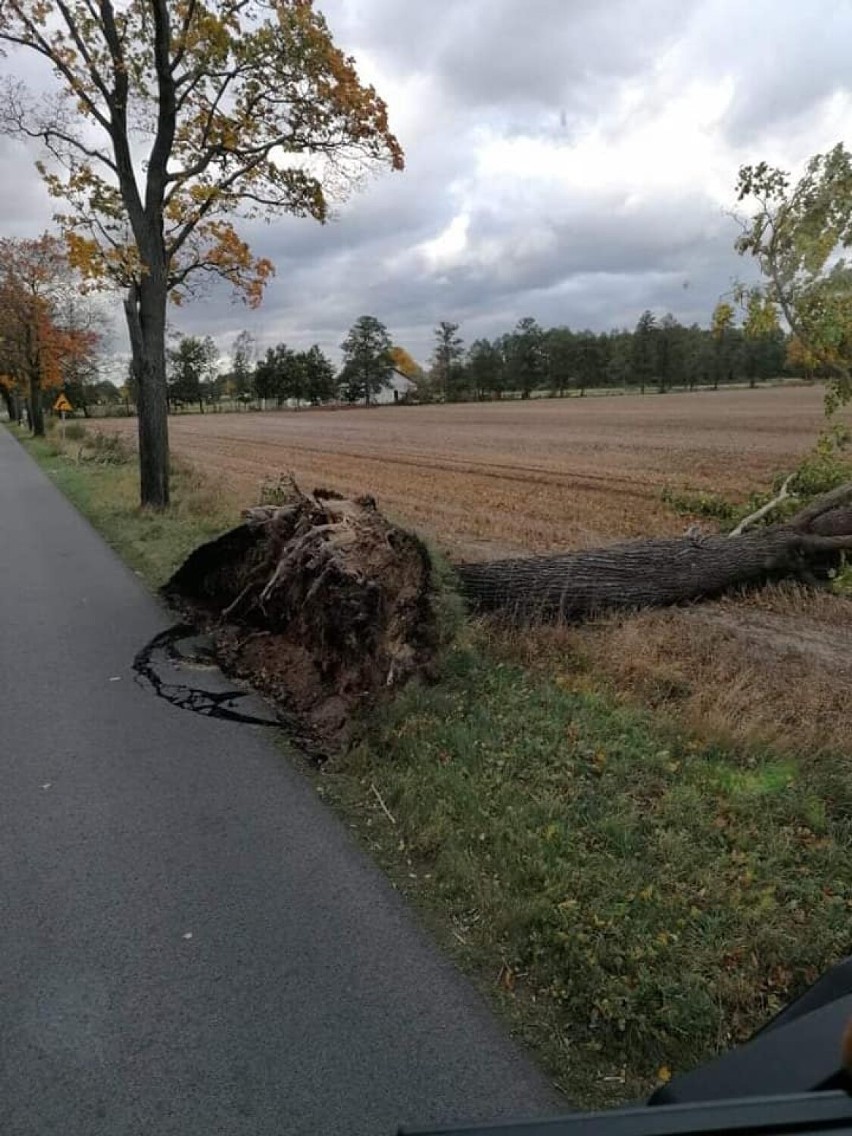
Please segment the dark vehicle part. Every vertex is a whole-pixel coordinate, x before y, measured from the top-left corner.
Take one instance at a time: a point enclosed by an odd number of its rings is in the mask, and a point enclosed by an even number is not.
[[[852,1022],[852,957],[837,965],[743,1045],[697,1069],[679,1076],[653,1094],[646,1106],[595,1113],[575,1114],[553,1119],[474,1127],[423,1130],[405,1129],[409,1136],[511,1136],[653,1136],[690,1136],[697,1133],[740,1134],[814,1134],[832,1132],[842,1136],[852,1136],[852,1069],[844,1049],[844,1035]]]
[[[654,1109],[640,1107],[596,1113],[576,1114],[554,1119],[475,1127],[417,1130],[408,1128],[401,1131],[409,1136],[694,1136],[711,1133],[726,1136],[817,1136],[827,1133],[846,1136],[852,1133],[852,1097],[842,1091],[816,1094],[801,1094],[686,1105],[670,1105]]]

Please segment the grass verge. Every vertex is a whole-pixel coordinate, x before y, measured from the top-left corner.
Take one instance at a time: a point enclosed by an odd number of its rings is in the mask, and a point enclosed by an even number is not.
[[[173,461],[171,487],[172,507],[164,513],[138,508],[139,479],[138,466],[130,449],[102,457],[85,450],[83,460],[79,459],[82,439],[76,437],[63,445],[54,433],[47,439],[24,437],[17,438],[60,489],[91,522],[106,540],[154,590],[164,582],[194,547],[239,521],[238,505],[219,487],[200,477],[187,464]],[[90,440],[99,436],[92,431],[88,436]]]
[[[823,968],[848,952],[852,920],[852,783],[841,751],[782,752],[744,742],[702,742],[694,730],[615,699],[569,657],[570,646],[521,666],[522,650],[482,625],[464,628],[446,656],[440,684],[411,686],[369,722],[359,747],[316,777],[317,789],[335,805],[402,891],[411,897],[436,935],[528,1043],[572,1101],[599,1107],[638,1097],[657,1081],[744,1037]],[[146,514],[135,507],[136,467],[77,463],[48,443],[28,443],[30,450],[73,501],[152,585],[159,584],[192,546],[235,518],[224,497],[186,470],[177,470],[174,507],[166,514]]]

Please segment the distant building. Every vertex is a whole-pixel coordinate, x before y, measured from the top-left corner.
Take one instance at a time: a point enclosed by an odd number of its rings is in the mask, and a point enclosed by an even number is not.
[[[417,389],[413,381],[399,371],[394,370],[390,383],[378,393],[372,396],[372,401],[378,405],[390,404],[402,401],[409,395]]]

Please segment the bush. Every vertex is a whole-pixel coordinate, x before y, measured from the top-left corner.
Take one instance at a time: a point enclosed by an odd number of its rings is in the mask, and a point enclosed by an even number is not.
[[[78,458],[79,462],[104,465],[123,465],[131,463],[134,459],[133,451],[124,439],[116,434],[97,431],[92,436],[87,435],[83,446],[81,446]]]
[[[82,422],[74,421],[66,423],[65,430],[65,440],[78,442],[84,440],[87,435],[86,427]]]
[[[726,522],[732,522],[737,507],[718,494],[702,491],[685,490],[681,492],[665,487],[661,495],[663,502],[671,507],[676,513],[686,516],[696,516]]]
[[[820,496],[852,480],[852,459],[848,452],[852,434],[847,427],[837,424],[823,432],[812,452],[804,459],[791,482],[790,490],[804,500]]]

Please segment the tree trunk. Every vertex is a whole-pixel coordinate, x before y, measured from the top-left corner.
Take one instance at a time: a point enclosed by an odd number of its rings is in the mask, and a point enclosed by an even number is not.
[[[664,606],[715,596],[734,588],[757,585],[789,577],[809,579],[826,576],[837,563],[841,552],[852,548],[852,485],[846,485],[800,513],[789,522],[744,533],[739,537],[705,536],[639,541],[600,549],[547,556],[462,565],[457,569],[464,597],[476,611],[504,611],[520,621],[575,621],[612,609],[633,610],[649,606]]]
[[[7,410],[9,417],[11,423],[18,423],[20,420],[20,406],[18,397],[16,392],[4,385],[0,387],[0,392],[6,405]]]
[[[42,438],[45,434],[45,424],[40,375],[35,370],[30,373],[29,386],[30,418],[30,427],[33,435]]]
[[[169,505],[169,459],[165,338],[166,320],[166,293],[164,279],[158,283],[152,270],[141,286],[132,288],[125,302],[125,308],[132,350],[132,364],[138,387],[137,401],[141,505],[161,509]]]

